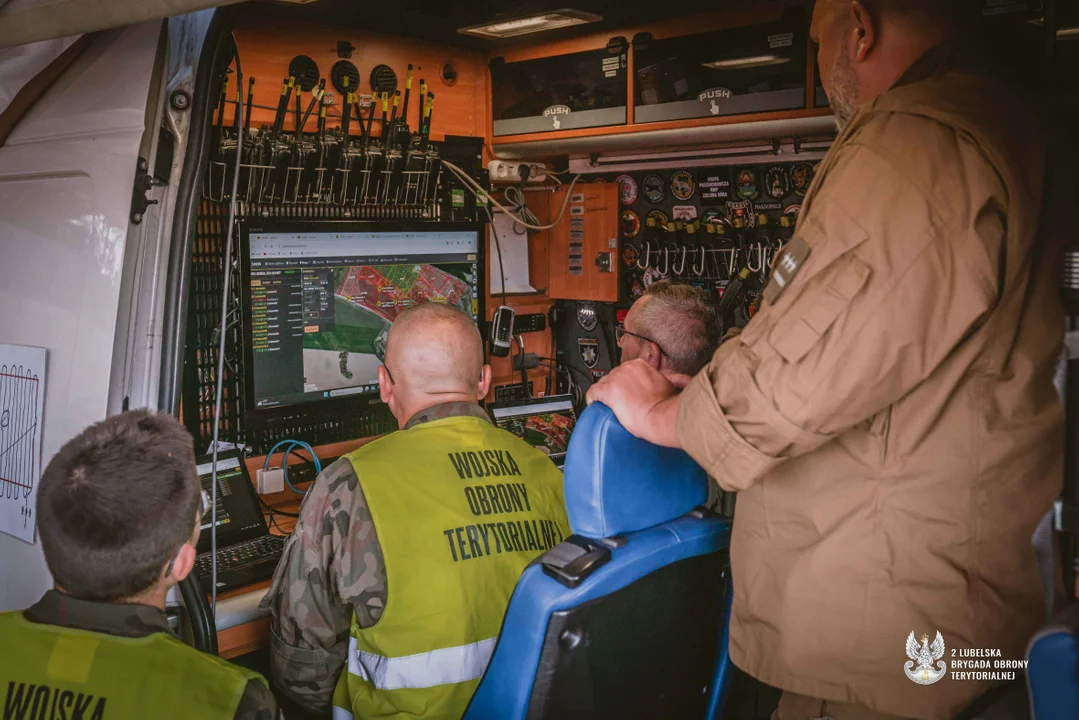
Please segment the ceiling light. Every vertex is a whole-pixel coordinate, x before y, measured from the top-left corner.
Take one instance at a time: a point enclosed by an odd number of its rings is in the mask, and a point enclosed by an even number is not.
[[[459,29],[459,33],[488,38],[500,39],[600,21],[602,16],[570,9],[561,9],[540,14],[472,26]]]
[[[766,67],[788,63],[792,58],[773,54],[763,55],[714,61],[702,65],[707,68],[721,70],[744,69]]]

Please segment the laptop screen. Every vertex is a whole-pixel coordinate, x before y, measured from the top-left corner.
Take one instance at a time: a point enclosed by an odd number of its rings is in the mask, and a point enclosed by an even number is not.
[[[495,425],[521,438],[547,455],[560,467],[564,464],[570,438],[576,422],[571,395],[562,395],[527,400],[493,404],[489,406],[489,413]]]
[[[254,489],[242,458],[237,453],[218,453],[217,477],[218,489],[216,523],[218,548],[252,539],[268,532]],[[203,489],[211,494],[212,480],[212,455],[197,457],[197,470]],[[199,553],[210,551],[213,514],[209,511],[203,516],[197,549]]]

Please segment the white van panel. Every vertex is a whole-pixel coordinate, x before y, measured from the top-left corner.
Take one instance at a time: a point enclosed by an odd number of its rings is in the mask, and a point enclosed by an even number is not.
[[[162,24],[157,21],[102,33],[28,113],[0,151],[0,311],[0,342],[46,347],[48,351],[42,465],[46,464],[59,447],[84,427],[105,417],[132,191],[149,90]],[[25,607],[38,599],[51,583],[39,544],[31,545],[0,534],[0,611]]]

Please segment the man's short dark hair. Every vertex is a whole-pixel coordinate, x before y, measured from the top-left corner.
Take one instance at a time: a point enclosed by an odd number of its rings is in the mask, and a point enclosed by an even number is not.
[[[665,280],[651,284],[644,295],[652,299],[643,306],[636,321],[638,332],[656,342],[667,355],[668,368],[673,372],[695,376],[710,360],[721,342],[721,322],[717,307],[704,290],[690,285],[672,283]]]
[[[57,584],[74,597],[105,602],[131,597],[153,586],[164,567],[192,534],[200,495],[191,437],[182,425],[167,415],[138,410],[111,417],[90,427],[64,445],[44,470],[37,498],[38,529],[48,566]]]

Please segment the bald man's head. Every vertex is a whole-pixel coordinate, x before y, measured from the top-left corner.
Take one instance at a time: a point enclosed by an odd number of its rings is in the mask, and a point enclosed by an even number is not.
[[[483,344],[480,334],[472,318],[456,308],[436,303],[425,303],[409,309],[399,315],[389,330],[385,355],[386,377],[380,371],[380,384],[383,400],[389,404],[402,427],[414,413],[443,402],[464,401],[474,402],[486,395],[490,377],[490,368],[484,365]]]

